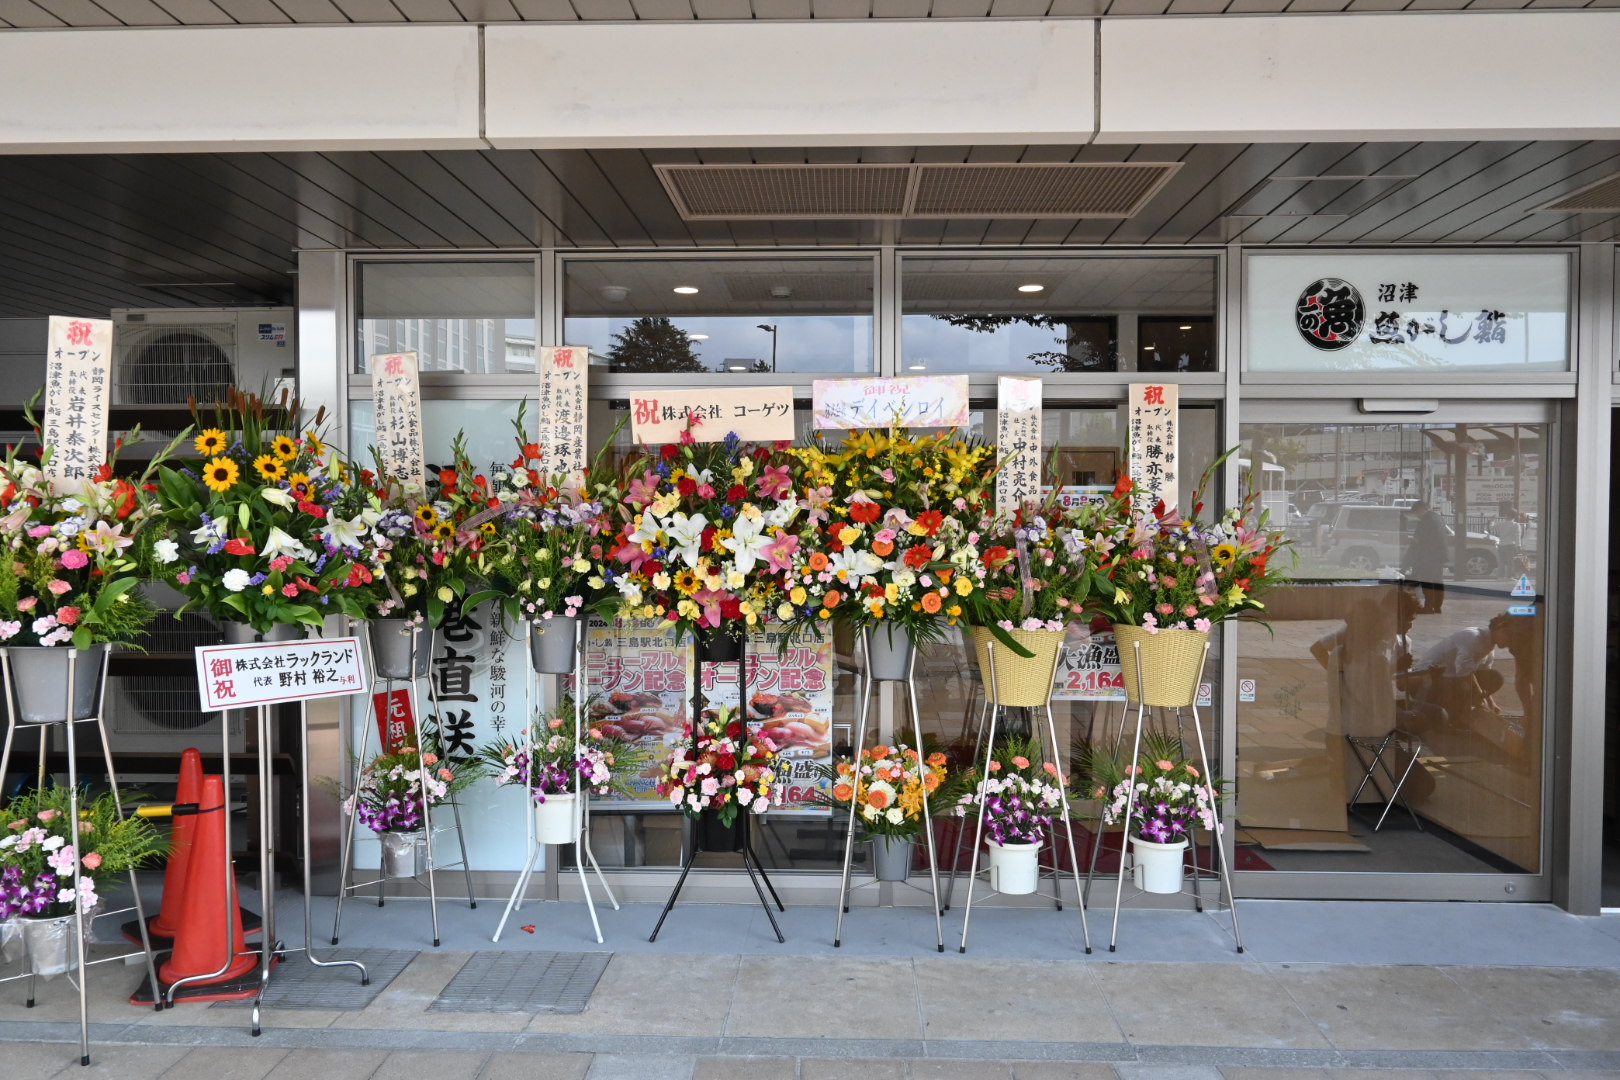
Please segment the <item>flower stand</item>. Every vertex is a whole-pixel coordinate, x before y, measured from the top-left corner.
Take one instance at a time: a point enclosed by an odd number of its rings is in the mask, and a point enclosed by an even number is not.
[[[591,849],[590,824],[590,795],[576,769],[574,792],[548,798],[547,803],[531,807],[527,817],[528,854],[491,941],[498,942],[513,911],[520,910],[538,859],[545,847],[573,844],[576,866],[597,943],[604,941],[585,867],[588,861],[615,911],[620,906]],[[583,674],[585,619],[552,618],[541,627],[529,622],[530,676],[526,684],[526,716],[536,714],[532,702],[536,700],[535,674]],[[578,735],[583,729],[584,695],[574,693],[575,758],[581,756]],[[532,762],[532,725],[527,726],[525,753]],[[562,809],[564,820],[553,825],[553,812]],[[564,634],[573,652],[564,654]],[[552,807],[553,801],[566,806]],[[533,798],[526,789],[525,798]]]
[[[892,627],[886,627],[876,635],[867,627],[862,634],[866,665],[862,686],[862,698],[852,753],[857,760],[864,748],[873,705],[872,684],[879,682],[901,682],[905,687],[907,704],[913,723],[916,750],[921,756],[923,744],[922,723],[914,677],[916,649],[908,637],[902,643],[894,640]],[[944,952],[941,893],[933,824],[927,791],[925,786],[922,790],[922,816],[938,951]],[[843,918],[849,911],[851,864],[858,819],[856,802],[852,797],[842,867],[840,896],[833,945],[841,946]],[[883,844],[885,837],[874,837],[874,878],[855,889],[887,881],[913,888],[904,873],[892,879],[877,871],[877,848]],[[903,866],[910,870],[909,844]]]
[[[1115,755],[1122,749],[1127,725],[1133,728],[1130,762],[1140,758],[1143,730],[1151,707],[1173,713],[1177,739],[1185,745],[1185,729],[1188,718],[1196,741],[1198,760],[1205,779],[1213,775],[1197,701],[1199,683],[1208,651],[1208,634],[1191,630],[1163,630],[1151,635],[1138,626],[1115,626],[1127,698],[1114,739]],[[1124,894],[1126,875],[1132,873],[1125,849],[1130,833],[1134,802],[1128,802],[1123,831],[1109,950],[1116,952],[1120,910],[1124,902],[1144,895],[1180,893],[1189,878],[1196,912],[1205,910],[1200,882],[1206,874],[1219,878],[1218,904],[1223,898],[1232,918],[1231,930],[1237,953],[1245,952],[1232,888],[1228,852],[1221,833],[1218,795],[1212,795],[1211,815],[1215,826],[1211,838],[1213,872],[1199,866],[1196,840],[1171,856],[1176,865],[1150,884],[1146,867],[1140,872],[1141,884],[1128,899]],[[1086,882],[1086,896],[1095,875],[1098,853],[1107,834],[1101,830],[1093,840]],[[1148,853],[1138,848],[1133,861],[1140,865]]]
[[[76,729],[79,723],[94,722],[100,738],[107,779],[119,813],[123,813],[115,768],[102,716],[108,652],[107,646],[82,651],[62,646],[24,649],[0,648],[0,684],[6,700],[7,728],[0,763],[0,778],[6,776],[19,727],[31,727],[40,734],[37,783],[44,785],[47,742],[51,729],[60,727],[65,735],[73,849],[82,851],[79,830],[79,784]],[[73,915],[51,920],[17,920],[35,925],[17,926],[25,956],[25,972],[0,981],[27,980],[27,1008],[35,1006],[38,976],[65,970],[78,993],[80,1065],[90,1065],[86,971],[89,966],[144,956],[148,978],[156,983],[156,966],[134,869],[129,872],[132,907],[101,913],[86,913],[76,901]],[[86,946],[95,917],[134,910],[142,944],[142,950],[89,961]],[[25,706],[20,693],[18,653],[29,654],[25,660],[49,659],[57,670],[55,707],[50,704],[49,677],[37,682],[34,702]],[[74,858],[73,892],[79,894],[81,866]],[[55,962],[44,962],[45,951],[58,951]],[[33,654],[52,653],[47,659]]]
[[[748,702],[748,674],[745,634],[708,634],[705,639],[693,638],[693,646],[696,651],[694,669],[697,674],[692,686],[691,717],[701,717],[703,704],[701,666],[703,662],[735,662],[738,666],[739,701]],[[742,809],[734,820],[740,834],[731,850],[740,852],[744,867],[780,944],[786,942],[763,890],[768,890],[778,909],[785,912],[785,908],[758,859],[751,842],[750,814]],[[662,926],[675,905],[694,862],[704,845],[699,841],[697,828],[701,823],[688,820],[693,827],[685,833],[687,850],[679,877],[648,940],[655,943]],[[694,722],[694,741],[697,736]]]
[[[427,793],[428,767],[421,752],[417,756],[419,775],[424,857],[409,876],[392,877],[383,871],[373,881],[351,882],[355,829],[359,826],[358,814],[351,816],[343,832],[339,880],[331,943],[338,945],[344,902],[349,893],[376,886],[378,907],[384,906],[389,880],[418,884],[427,890],[431,917],[433,947],[440,945],[436,871],[461,868],[470,909],[477,907],[458,804],[450,802],[454,825],[434,826]],[[419,681],[428,671],[435,638],[434,631],[403,619],[383,620],[369,630],[373,665],[372,692],[391,696],[396,682],[404,682],[410,695],[412,714],[419,731],[427,719],[420,708]],[[366,765],[373,718],[367,701],[360,727],[352,789],[358,791]],[[459,861],[441,864],[435,857],[435,835],[454,831],[461,851]],[[440,715],[437,688],[429,678],[429,702],[434,717]]]
[[[1061,631],[1012,631],[1014,637],[1035,652],[1043,672],[1030,670],[1031,659],[1012,654],[988,632],[976,627],[972,641],[979,659],[986,698],[976,737],[975,759],[982,761],[981,775],[987,775],[994,751],[998,726],[1007,708],[1020,707],[1045,714],[1044,728],[1031,717],[1031,728],[1039,732],[1045,759],[1055,763],[1066,760],[1066,748],[1059,743],[1050,697],[1061,652]],[[1066,799],[1062,803],[1062,835],[1066,841],[1081,925],[1084,952],[1092,953],[1084,890],[1081,882],[1069,805]],[[959,952],[966,952],[970,919],[980,872],[980,857],[985,844],[983,815],[976,817],[968,886]],[[1046,895],[1060,912],[1063,906],[1060,865],[1054,852],[1052,871],[1053,892]],[[990,893],[999,893],[1000,870],[988,882]],[[1021,894],[1038,893],[1039,864],[1035,870],[1037,887]],[[1009,670],[1015,674],[1005,685],[1002,678]],[[950,893],[954,893],[954,860]],[[1054,635],[1051,642],[1037,635]]]

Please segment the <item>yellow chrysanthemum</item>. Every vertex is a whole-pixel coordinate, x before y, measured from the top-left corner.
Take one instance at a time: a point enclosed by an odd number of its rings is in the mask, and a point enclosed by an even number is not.
[[[208,428],[194,438],[194,445],[198,453],[207,456],[214,456],[223,452],[228,445],[225,433],[218,429]]]
[[[299,450],[297,442],[288,435],[279,435],[273,440],[271,449],[276,456],[284,461],[290,461],[297,457]]]
[[[235,461],[224,457],[216,457],[205,466],[203,473],[204,481],[210,489],[222,493],[234,486],[240,476],[240,470]]]
[[[255,459],[253,463],[254,467],[263,479],[270,482],[276,482],[285,478],[287,474],[286,466],[280,459],[268,454],[264,454]]]

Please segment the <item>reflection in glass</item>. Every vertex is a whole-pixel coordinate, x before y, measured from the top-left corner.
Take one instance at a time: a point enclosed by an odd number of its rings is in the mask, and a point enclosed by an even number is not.
[[[590,348],[594,361],[614,372],[690,374],[709,372],[768,375],[779,372],[855,373],[872,370],[875,262],[869,258],[836,259],[574,260],[565,261],[564,334],[567,343]]]
[[[361,263],[358,268],[355,371],[362,374],[369,372],[371,356],[383,353],[417,352],[421,371],[478,374],[535,372],[535,281],[533,260],[489,262],[391,262]]]
[[[910,371],[1039,372],[1213,371],[1219,366],[1214,346],[1215,260],[1208,258],[915,258],[902,261],[903,367]]]
[[[1270,628],[1240,624],[1238,677],[1253,681],[1253,699],[1239,706],[1237,823],[1276,869],[1422,873],[1537,872],[1541,864],[1543,616],[1534,594],[1540,573],[1534,524],[1545,505],[1540,466],[1545,428],[1538,425],[1248,425],[1242,428],[1246,456],[1269,465],[1266,498],[1276,520],[1285,514],[1299,559],[1294,584],[1273,594],[1263,615]]]

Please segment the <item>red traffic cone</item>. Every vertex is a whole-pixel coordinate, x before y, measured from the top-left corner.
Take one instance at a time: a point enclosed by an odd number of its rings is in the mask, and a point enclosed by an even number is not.
[[[258,979],[252,979],[240,990],[220,984],[239,982],[256,968],[260,957],[246,952],[240,915],[235,900],[234,870],[229,897],[224,876],[227,853],[226,806],[222,777],[212,774],[203,778],[180,921],[176,931],[174,951],[158,972],[164,988],[190,976],[209,976],[183,987],[176,1000],[223,1000],[250,997],[257,992]]]
[[[182,911],[192,847],[199,817],[187,815],[173,818],[170,853],[166,869],[160,911],[148,924],[149,933],[156,938],[174,939],[182,922]],[[174,803],[179,804],[196,804],[200,801],[203,784],[203,768],[201,754],[196,748],[187,748],[182,754]]]

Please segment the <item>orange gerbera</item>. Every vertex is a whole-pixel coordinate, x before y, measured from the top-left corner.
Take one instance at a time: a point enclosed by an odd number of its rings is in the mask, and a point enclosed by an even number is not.
[[[841,802],[846,802],[852,799],[854,794],[854,790],[852,786],[848,784],[838,784],[834,786],[833,793],[834,798]]]
[[[836,607],[842,600],[842,595],[837,589],[827,591],[824,597],[824,606],[830,609]]]
[[[819,572],[826,569],[829,564],[828,558],[823,552],[817,551],[811,553],[809,557],[808,564],[811,570]]]
[[[934,592],[928,592],[923,595],[920,602],[923,610],[930,614],[938,613],[942,606],[942,602],[938,594]]]
[[[888,747],[884,745],[877,745],[872,748],[870,755],[873,761],[880,761],[885,759],[890,752]]]
[[[889,802],[889,797],[887,793],[881,790],[876,789],[872,789],[867,792],[867,800],[868,804],[877,809],[883,809],[887,807]]]

